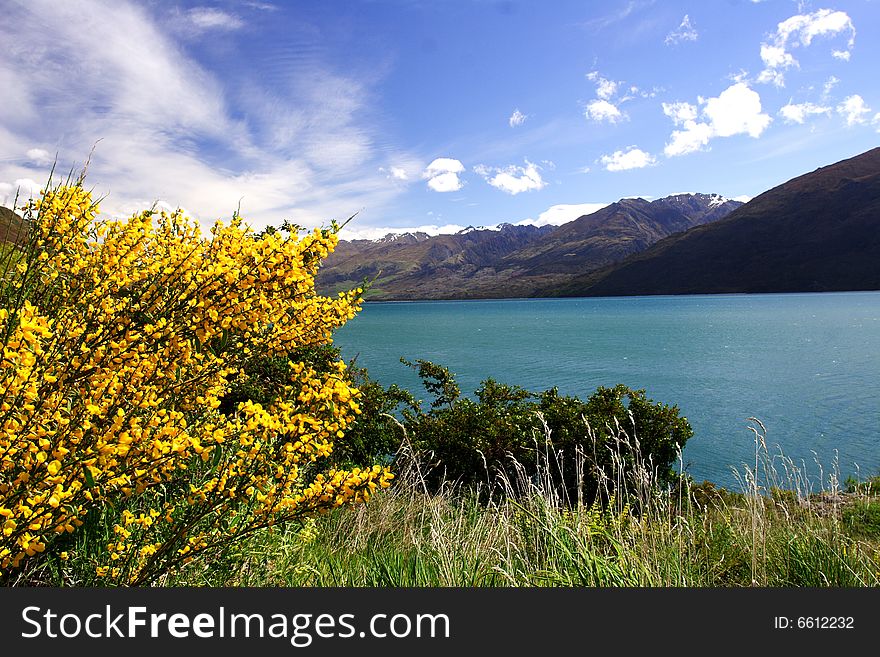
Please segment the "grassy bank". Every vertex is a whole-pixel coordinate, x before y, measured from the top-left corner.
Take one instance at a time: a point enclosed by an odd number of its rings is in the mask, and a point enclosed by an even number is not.
[[[758,441],[758,469],[746,468],[739,474],[743,489],[734,493],[704,483],[657,491],[647,467],[629,479],[625,498],[614,498],[605,508],[565,504],[545,482],[521,478],[514,466],[489,503],[479,502],[474,494],[451,485],[439,494],[426,494],[417,467],[402,473],[395,485],[357,509],[338,510],[302,525],[265,530],[223,561],[195,567],[167,584],[269,586],[459,586],[792,587],[859,587],[880,585],[880,488],[876,482],[837,488],[833,472],[820,490],[809,491],[803,473],[768,455]]]

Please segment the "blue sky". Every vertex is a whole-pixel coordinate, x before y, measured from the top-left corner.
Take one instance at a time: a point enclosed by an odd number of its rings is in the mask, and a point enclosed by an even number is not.
[[[8,205],[18,188],[25,195],[44,184],[54,159],[62,172],[82,164],[91,152],[88,181],[102,196],[104,212],[124,215],[156,203],[184,209],[208,225],[238,209],[257,228],[287,219],[308,227],[357,214],[345,237],[372,237],[406,229],[451,232],[466,226],[511,223],[561,223],[626,196],[653,198],[689,191],[748,198],[795,176],[873,148],[880,142],[880,96],[876,68],[880,58],[880,2],[876,0],[765,0],[655,1],[420,0],[220,2],[0,0],[0,203]]]

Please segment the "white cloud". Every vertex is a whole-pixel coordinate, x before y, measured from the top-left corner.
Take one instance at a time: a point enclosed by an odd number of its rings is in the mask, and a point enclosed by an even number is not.
[[[19,208],[25,202],[32,198],[36,198],[43,186],[32,179],[26,178],[18,179],[11,183],[0,182],[0,206],[12,208],[17,199]]]
[[[847,97],[836,108],[838,113],[845,118],[848,126],[851,126],[866,123],[865,115],[870,113],[871,111],[861,96],[856,94]]]
[[[809,14],[796,15],[778,24],[777,35],[781,37],[784,43],[793,37],[798,39],[802,45],[809,46],[814,38],[818,36],[831,36],[847,32],[850,36],[848,42],[849,47],[854,46],[855,28],[850,18],[845,12],[826,9],[821,9]]]
[[[766,67],[761,73],[758,78],[758,82],[772,82],[776,87],[784,87],[784,70],[793,66],[798,66],[797,62],[791,54],[785,51],[784,47],[780,47],[762,44],[760,51],[760,56]]]
[[[608,171],[620,171],[647,167],[656,163],[656,159],[648,153],[639,149],[634,146],[630,146],[625,150],[619,150],[610,155],[605,155],[600,158],[600,161]]]
[[[424,233],[431,236],[443,234],[454,234],[463,230],[465,226],[454,224],[428,224],[405,228],[391,227],[358,226],[351,222],[339,233],[340,239],[347,240],[378,240],[390,235],[399,235],[407,233]]]
[[[766,83],[770,82],[779,87],[784,86],[784,73],[787,69],[798,66],[798,62],[788,49],[800,46],[809,47],[815,37],[832,37],[848,33],[846,50],[834,49],[831,54],[837,59],[848,60],[853,47],[856,31],[851,19],[845,12],[826,9],[821,9],[811,13],[795,15],[779,23],[776,32],[769,41],[761,44],[760,54],[766,68],[759,74],[758,81]]]
[[[465,170],[463,165],[458,159],[442,157],[434,159],[425,169],[423,175],[429,178],[435,175],[449,172],[454,173],[460,173]]]
[[[473,170],[486,179],[487,183],[494,187],[512,195],[541,189],[548,184],[541,178],[540,167],[526,160],[525,167],[512,165],[504,168],[495,168],[484,165],[477,165]]]
[[[592,71],[585,76],[596,84],[596,94],[598,98],[608,100],[614,96],[618,89],[619,83],[614,81],[609,80],[603,77],[596,71]]]
[[[519,109],[515,109],[513,113],[508,120],[510,127],[516,127],[522,125],[525,121],[528,115],[524,115]]]
[[[787,68],[798,64],[792,55],[786,51],[784,47],[766,44],[761,44],[760,55],[763,62],[768,68]]]
[[[638,91],[638,87],[631,87],[631,93],[622,98],[616,98],[622,83],[610,80],[600,75],[598,71],[592,71],[585,76],[596,85],[596,98],[588,103],[585,110],[585,117],[598,122],[607,121],[612,124],[627,118],[626,114],[619,109],[619,104],[633,98]]]
[[[462,164],[458,159],[444,157],[433,160],[425,169],[422,174],[422,178],[428,180],[427,184],[429,188],[437,192],[451,192],[460,190],[463,184],[458,175],[466,170]]]
[[[431,190],[442,193],[457,191],[462,188],[462,183],[456,174],[449,172],[437,175],[429,179],[427,185]]]
[[[696,41],[698,38],[698,33],[688,17],[687,13],[683,18],[678,28],[672,31],[665,37],[665,45],[675,45],[683,41]]]
[[[536,219],[530,218],[517,222],[517,225],[528,225],[539,226],[551,225],[558,226],[571,221],[585,215],[591,214],[607,206],[609,203],[587,203],[583,204],[559,204],[552,206],[545,211],[538,215]]]
[[[54,161],[54,157],[47,150],[38,148],[28,149],[26,154],[29,162],[36,166],[43,167],[50,165]]]
[[[664,153],[667,157],[671,157],[683,155],[698,151],[704,148],[713,136],[712,128],[709,124],[692,121],[684,124],[684,130],[676,130],[671,133],[669,142],[664,146]]]
[[[382,174],[386,176],[386,178],[405,182],[410,179],[410,174],[406,167],[398,166],[391,166],[387,168],[381,167],[377,170]]]
[[[838,77],[831,75],[826,81],[823,87],[823,97],[827,97],[835,86],[840,82]]]
[[[597,99],[588,103],[585,113],[586,117],[598,122],[607,121],[611,123],[615,123],[625,118],[625,115],[614,105],[606,100]]]
[[[808,116],[812,115],[827,114],[831,112],[832,108],[818,105],[808,102],[797,104],[790,103],[780,108],[779,113],[787,123],[792,123],[803,124]]]
[[[168,14],[153,4],[122,0],[93,0],[87,3],[60,3],[46,0],[4,5],[4,20],[0,22],[0,83],[6,102],[0,103],[0,153],[22,153],[21,159],[0,158],[0,182],[31,178],[45,182],[48,170],[23,155],[36,144],[58,152],[58,173],[82,164],[94,147],[88,178],[97,195],[106,196],[101,210],[110,215],[125,215],[159,201],[192,209],[207,227],[220,217],[229,217],[241,202],[241,214],[257,228],[286,219],[310,227],[364,209],[381,210],[404,190],[378,173],[380,151],[374,144],[375,128],[364,117],[371,91],[366,82],[327,66],[315,55],[308,61],[270,71],[271,76],[256,75],[236,78],[197,62],[177,39]],[[243,37],[242,30],[223,33],[233,46]],[[66,63],[75,62],[75,75]]]
[[[230,31],[239,29],[244,26],[244,22],[238,17],[216,8],[208,7],[196,7],[186,11],[184,15],[185,20],[194,31],[198,33],[210,31]]]
[[[675,125],[683,125],[690,121],[696,121],[698,114],[698,110],[696,106],[686,102],[677,102],[673,103],[661,103],[664,114],[672,119]]]
[[[732,200],[737,201],[744,203],[746,203],[750,201],[753,197],[746,195],[742,195],[734,197],[733,198]]]
[[[703,112],[707,117],[715,135],[723,137],[744,133],[756,138],[764,131],[771,121],[769,116],[761,112],[761,102],[759,94],[750,88],[744,83],[738,83],[725,90],[716,98],[711,98],[706,101]]]
[[[711,139],[718,137],[727,137],[739,134],[747,134],[754,138],[759,137],[771,122],[771,117],[761,111],[761,102],[759,94],[753,90],[744,82],[738,82],[725,89],[719,96],[707,99],[700,98],[702,121],[698,121],[698,108],[688,103],[681,102],[662,105],[664,113],[672,119],[674,124],[682,129],[673,131],[663,153],[668,157],[678,156],[704,149]]]

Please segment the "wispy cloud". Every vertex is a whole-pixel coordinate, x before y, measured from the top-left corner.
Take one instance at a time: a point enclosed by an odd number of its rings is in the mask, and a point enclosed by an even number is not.
[[[171,36],[164,17],[135,2],[103,0],[77,4],[35,0],[10,6],[0,27],[0,82],[6,101],[0,104],[0,151],[14,156],[0,162],[0,183],[26,179],[44,180],[46,158],[33,156],[38,151],[59,155],[59,170],[83,161],[97,143],[88,173],[99,194],[109,194],[101,207],[105,212],[123,214],[159,201],[191,210],[207,223],[228,216],[241,204],[242,214],[257,226],[287,218],[303,225],[317,225],[364,208],[381,208],[401,191],[379,173],[371,126],[361,119],[369,97],[365,84],[315,61],[288,69],[284,78],[261,87],[259,78],[250,79],[248,89],[234,88],[227,78],[194,61]],[[227,31],[233,39],[242,19],[209,7],[186,12],[194,27]]]
[[[584,22],[582,25],[592,31],[599,31],[605,29],[623,21],[641,10],[654,4],[654,0],[629,0],[619,9],[613,12]]]
[[[244,5],[250,8],[259,10],[264,11],[277,11],[278,6],[270,3],[257,1],[255,0],[251,0],[243,3]]]
[[[809,102],[796,104],[790,102],[779,110],[779,115],[788,123],[804,124],[808,116],[827,114],[831,112],[833,108],[814,104]]]
[[[826,81],[823,86],[823,98],[827,98],[833,89],[840,81],[840,79],[832,75]]]
[[[510,127],[517,127],[523,124],[528,117],[524,114],[518,109],[515,109],[511,116],[509,117],[508,122]]]
[[[690,20],[689,15],[685,14],[678,28],[668,33],[665,39],[665,45],[676,45],[683,41],[696,41],[699,35],[696,29]]]
[[[183,17],[186,23],[197,32],[220,31],[226,31],[237,30],[244,26],[244,22],[237,16],[219,9],[211,7],[194,7],[183,13]]]

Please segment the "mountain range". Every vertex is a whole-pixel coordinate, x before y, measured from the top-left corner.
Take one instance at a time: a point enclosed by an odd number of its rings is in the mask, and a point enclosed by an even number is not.
[[[378,300],[576,296],[870,290],[880,289],[880,147],[802,175],[763,193],[744,204],[711,194],[679,194],[651,201],[629,197],[560,226],[539,228],[504,224],[493,230],[469,228],[457,234],[430,237],[423,233],[389,235],[381,240],[341,241],[318,275],[319,291],[333,292],[372,281],[367,298]]]
[[[559,290],[576,277],[622,260],[629,255],[642,251],[662,238],[724,217],[743,203],[708,194],[680,194],[652,201],[639,198],[624,199],[558,227],[503,224],[493,229],[470,227],[456,234],[431,236],[421,233],[390,234],[379,240],[341,241],[319,271],[316,283],[323,292],[333,292],[361,285],[365,279],[371,281],[368,298],[380,300],[520,297],[535,296],[546,290]]]

